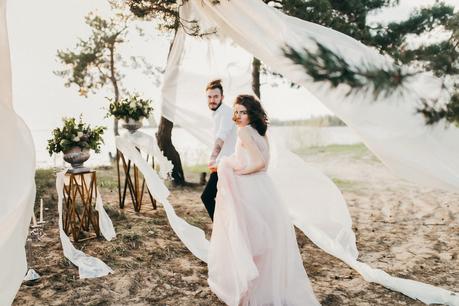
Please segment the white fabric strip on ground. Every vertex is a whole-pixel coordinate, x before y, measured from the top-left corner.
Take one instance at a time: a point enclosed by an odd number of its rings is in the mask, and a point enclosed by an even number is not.
[[[56,188],[58,195],[59,228],[59,234],[63,250],[64,256],[79,268],[79,272],[80,278],[92,278],[104,276],[110,273],[114,273],[112,269],[99,259],[88,255],[74,247],[69,238],[64,231],[62,217],[63,212],[62,208],[64,196],[63,191],[65,180],[65,176],[66,170],[61,172],[57,173],[56,182]],[[104,210],[99,194],[98,199],[99,203],[95,205],[104,213],[99,213],[100,224],[102,224],[101,231],[106,239],[110,240],[116,235],[110,220]]]

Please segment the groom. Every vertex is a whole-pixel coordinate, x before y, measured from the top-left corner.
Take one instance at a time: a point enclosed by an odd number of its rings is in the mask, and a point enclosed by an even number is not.
[[[223,88],[220,80],[213,80],[207,85],[206,90],[208,106],[212,113],[214,124],[213,132],[214,134],[214,146],[208,164],[211,174],[206,186],[201,196],[201,199],[205,206],[211,219],[213,220],[215,205],[215,200],[217,192],[217,184],[218,178],[217,171],[217,167],[221,157],[230,155],[235,151],[236,137],[236,126],[232,120],[232,108],[223,103]]]

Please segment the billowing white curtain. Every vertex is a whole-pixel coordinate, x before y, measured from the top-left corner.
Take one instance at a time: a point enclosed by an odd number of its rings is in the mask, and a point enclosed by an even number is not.
[[[365,46],[351,37],[327,28],[286,15],[258,0],[248,0],[222,1],[217,5],[212,5],[210,1],[190,0],[191,17],[204,21],[200,24],[204,29],[214,27],[222,35],[227,37],[258,58],[276,72],[280,73],[293,82],[303,85],[333,112],[358,133],[369,148],[389,167],[405,178],[420,184],[459,191],[459,132],[457,127],[451,126],[447,128],[442,124],[432,127],[425,126],[423,116],[414,114],[420,98],[437,97],[441,96],[441,85],[439,80],[426,73],[412,78],[404,87],[403,94],[399,91],[375,101],[372,93],[361,93],[357,95],[347,96],[348,87],[343,85],[335,89],[324,83],[314,83],[304,70],[283,56],[282,48],[287,45],[300,49],[304,48],[314,50],[316,41],[337,52],[351,65],[361,66],[370,64],[376,67],[385,68],[393,62],[390,58],[382,56],[374,49]],[[279,101],[288,107],[287,101]]]
[[[209,112],[205,88],[209,81],[215,79],[222,79],[224,86],[224,102],[230,105],[242,88],[246,92],[251,92],[251,67],[252,55],[226,39],[208,39],[206,44],[186,34],[181,27],[176,34],[173,46],[169,56],[162,87],[162,94],[161,115],[184,128],[207,146],[213,146],[213,138],[211,130],[212,122]],[[184,20],[192,20],[192,16],[186,16]],[[209,29],[207,33],[212,33],[214,29]]]
[[[347,97],[345,85],[333,90],[325,84],[314,84],[301,68],[288,61],[280,49],[287,44],[296,47],[313,49],[315,40],[338,52],[350,63],[357,65],[368,63],[383,67],[391,61],[349,37],[322,27],[286,16],[257,0],[239,0],[223,1],[218,5],[212,5],[210,0],[190,0],[182,8],[182,17],[199,20],[202,29],[209,32],[216,28],[222,40],[206,41],[207,51],[188,57],[183,52],[193,42],[178,32],[176,45],[171,53],[165,78],[162,109],[166,117],[186,128],[205,143],[209,143],[210,120],[203,115],[208,113],[203,89],[209,78],[220,77],[224,80],[227,91],[226,102],[230,104],[234,94],[250,92],[250,53],[290,80],[304,86],[318,97],[322,102],[361,136],[365,143],[384,163],[403,177],[425,185],[455,190],[459,190],[459,132],[457,128],[438,125],[432,128],[424,126],[422,117],[413,114],[419,97],[437,96],[440,91],[439,81],[426,74],[412,79],[403,96],[394,94],[375,102],[371,93]],[[0,216],[0,305],[7,305],[12,302],[26,271],[26,263],[24,247],[35,194],[34,176],[35,168],[34,148],[30,132],[25,124],[14,111],[12,102],[11,73],[6,23],[6,0],[0,0],[0,144],[0,193],[2,197]],[[327,178],[313,169],[299,168],[299,161],[279,148],[277,161],[270,170],[282,177],[282,172],[294,167],[302,175],[294,181],[297,185],[282,186],[282,181],[277,182],[289,204],[289,211],[296,225],[320,247],[357,269],[367,280],[374,281],[428,303],[442,303],[459,306],[458,297],[448,291],[421,283],[391,277],[381,270],[376,270],[359,261],[349,214],[339,191]],[[191,230],[178,218],[176,223],[182,225],[176,229],[187,246],[204,261],[207,245],[201,231]],[[213,58],[211,65],[204,59],[199,67],[190,64],[201,59]],[[305,198],[296,193],[299,189],[308,191]],[[174,211],[165,206],[172,216]],[[222,56],[217,54],[231,49]],[[288,107],[288,101],[279,101],[284,104]]]
[[[399,91],[375,101],[371,92],[347,96],[347,86],[341,85],[335,89],[324,83],[314,83],[302,68],[289,61],[283,54],[282,48],[287,45],[297,48],[316,49],[315,40],[338,53],[351,65],[365,65],[369,63],[377,67],[386,67],[393,62],[390,58],[382,56],[372,49],[345,35],[324,27],[287,16],[257,0],[233,0],[214,5],[208,0],[189,0],[181,9],[181,17],[187,21],[198,20],[202,32],[217,30],[218,36],[203,38],[191,38],[179,30],[168,63],[163,90],[163,115],[191,132],[205,143],[209,143],[210,122],[199,117],[209,112],[206,108],[204,86],[212,77],[201,72],[211,70],[216,61],[223,68],[227,62],[224,55],[206,62],[207,53],[199,52],[188,59],[189,48],[211,48],[214,38],[221,43],[219,53],[226,54],[223,48],[233,42],[260,59],[274,71],[280,73],[289,80],[304,86],[332,111],[358,133],[366,144],[383,162],[400,176],[420,184],[459,191],[459,129],[441,124],[434,127],[426,127],[421,116],[414,113],[421,97],[434,97],[442,95],[440,81],[428,74],[413,77],[405,86],[403,92]],[[339,258],[354,268],[368,281],[375,282],[424,302],[459,305],[458,296],[447,290],[410,280],[393,277],[381,270],[375,269],[359,261],[352,221],[343,197],[332,181],[315,169],[304,164],[302,160],[279,145],[274,145],[273,158],[270,170],[283,197],[295,225],[303,231],[313,242],[327,252]],[[232,89],[233,95],[250,92],[247,81]],[[232,85],[238,80],[247,80],[247,76],[229,76],[225,81]],[[280,101],[285,107],[289,107],[288,101]],[[274,144],[278,139],[271,135],[271,140]],[[240,64],[249,67],[246,59]],[[193,245],[188,240],[185,245]],[[199,125],[189,124],[198,121]],[[231,104],[231,98],[225,102]]]
[[[27,267],[25,252],[25,242],[28,232],[28,227],[30,223],[35,195],[35,185],[34,181],[35,167],[35,155],[34,146],[29,129],[23,121],[15,112],[13,107],[10,58],[6,19],[6,0],[0,0],[0,142],[1,146],[0,153],[0,287],[0,305],[7,305],[11,304],[18,290],[25,275]]]

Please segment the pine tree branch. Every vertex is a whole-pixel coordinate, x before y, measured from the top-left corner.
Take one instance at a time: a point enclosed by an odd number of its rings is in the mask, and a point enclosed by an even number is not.
[[[336,88],[341,84],[345,84],[349,86],[348,95],[363,91],[372,92],[376,100],[381,95],[387,96],[391,94],[396,90],[402,87],[406,79],[414,75],[413,73],[402,72],[401,67],[394,65],[387,69],[380,69],[368,63],[360,67],[350,66],[343,57],[335,53],[321,43],[316,42],[318,50],[314,53],[306,49],[298,51],[289,46],[283,49],[285,56],[297,64],[303,66],[307,74],[312,78],[314,82],[328,82],[331,86]]]
[[[446,121],[454,124],[459,127],[459,92],[456,92],[451,98],[449,103],[439,108],[437,105],[439,104],[438,101],[432,101],[422,100],[422,107],[418,108],[417,112],[423,115],[426,121],[426,125],[432,125],[437,123],[445,119]]]
[[[349,65],[344,58],[318,42],[316,42],[318,48],[315,53],[305,49],[299,51],[287,45],[283,50],[284,55],[295,63],[303,67],[308,75],[312,78],[314,82],[328,82],[332,87],[337,88],[341,83],[350,86],[347,95],[364,91],[373,93],[375,100],[381,95],[387,97],[397,90],[403,87],[406,80],[417,73],[411,73],[403,72],[401,66],[393,65],[387,69],[383,69],[367,64],[362,67],[357,67]],[[427,125],[432,125],[442,120],[459,125],[459,91],[457,90],[451,97],[449,102],[443,105],[437,100],[422,100],[422,106],[417,109],[417,112],[423,115]]]

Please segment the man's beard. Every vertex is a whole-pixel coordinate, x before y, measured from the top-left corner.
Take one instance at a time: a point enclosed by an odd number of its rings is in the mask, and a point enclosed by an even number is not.
[[[212,106],[210,109],[213,111],[215,111],[221,106],[222,102],[221,100],[221,102],[216,105],[217,106]]]

